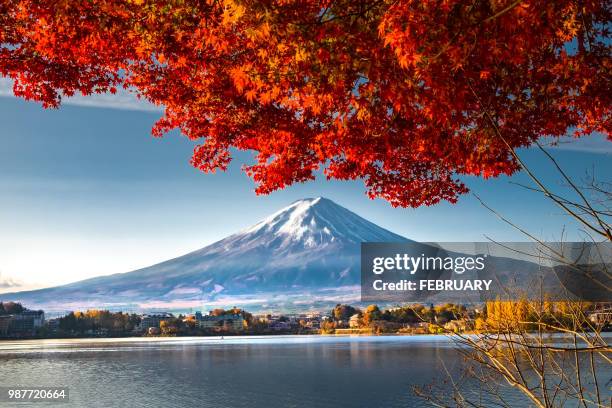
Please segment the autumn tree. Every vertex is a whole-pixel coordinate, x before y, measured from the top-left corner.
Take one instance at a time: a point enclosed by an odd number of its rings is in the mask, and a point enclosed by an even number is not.
[[[166,320],[162,320],[160,323],[160,330],[163,335],[171,336],[175,336],[178,332],[179,323],[178,319],[170,319]]]
[[[335,332],[336,328],[336,322],[327,320],[324,320],[321,324],[321,333],[324,334],[332,334]]]
[[[363,324],[366,326],[371,326],[374,321],[382,319],[381,318],[382,314],[378,306],[373,304],[371,305],[370,305],[364,310],[362,318]]]
[[[215,308],[217,309],[214,309],[209,312],[210,316],[214,316],[216,317],[225,315],[227,313],[225,309],[219,308]]]
[[[610,71],[610,7],[606,0],[522,0],[436,0],[419,1],[361,0],[289,0],[285,1],[225,0],[99,0],[92,2],[5,0],[0,3],[0,75],[13,79],[15,95],[55,108],[64,96],[116,91],[121,86],[166,110],[152,130],[157,137],[175,128],[197,143],[191,162],[205,173],[228,168],[232,149],[254,151],[256,160],[243,168],[257,183],[256,192],[265,194],[288,185],[313,179],[320,170],[328,179],[362,179],[370,197],[382,197],[395,206],[432,205],[444,199],[454,203],[467,189],[458,177],[465,175],[492,177],[520,169],[512,149],[528,146],[544,137],[579,136],[598,131],[610,136]]]
[[[384,320],[397,323],[412,323],[419,322],[420,320],[415,311],[416,305],[414,306],[397,307],[389,310],[384,310],[381,316],[381,319]]]
[[[76,332],[82,334],[89,330],[96,330],[105,329],[111,334],[116,334],[123,335],[130,332],[140,323],[141,319],[137,314],[129,314],[121,312],[111,312],[107,310],[97,310],[93,309],[85,312],[71,312],[59,319],[59,327],[62,331],[69,332]]]
[[[359,310],[349,305],[337,304],[334,308],[331,313],[332,316],[335,321],[342,321],[346,323],[350,318],[353,314],[359,313]]]

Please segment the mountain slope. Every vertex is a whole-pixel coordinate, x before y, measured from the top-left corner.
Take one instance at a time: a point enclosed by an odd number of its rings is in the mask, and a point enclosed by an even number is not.
[[[19,293],[0,295],[4,297],[42,305],[58,301],[73,304],[137,304],[141,302],[187,300],[207,301],[222,295],[254,296],[269,293],[310,292],[325,289],[357,285],[359,281],[359,247],[361,242],[403,242],[408,240],[378,226],[325,198],[302,199],[277,212],[253,226],[206,247],[177,258],[131,272],[90,279],[59,287]]]

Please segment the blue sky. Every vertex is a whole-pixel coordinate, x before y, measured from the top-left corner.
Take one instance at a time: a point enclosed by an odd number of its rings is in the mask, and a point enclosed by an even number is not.
[[[329,182],[324,179],[291,187],[268,196],[255,196],[252,181],[240,171],[240,163],[249,160],[248,153],[239,154],[228,172],[206,175],[188,165],[193,143],[175,133],[158,140],[150,136],[150,129],[160,112],[124,94],[117,97],[75,98],[57,110],[44,110],[38,105],[11,97],[5,82],[0,83],[0,291],[55,285],[99,275],[128,271],[171,258],[204,246],[250,225],[297,199],[306,197],[325,196],[385,228],[410,238],[423,241],[483,241],[487,235],[497,240],[526,240],[522,235],[501,222],[470,195],[464,196],[457,205],[444,204],[420,209],[394,209],[382,200],[368,200],[361,182]],[[577,227],[544,198],[510,184],[509,177],[494,180],[466,179],[468,186],[489,204],[510,218],[546,239],[558,239],[565,225],[571,238],[577,238]],[[593,168],[602,179],[612,174],[612,144],[596,136],[582,142],[554,149],[554,154],[569,173],[578,178]],[[541,153],[532,150],[521,152],[527,162],[554,185],[559,183]],[[518,174],[512,180],[527,183],[525,176]]]

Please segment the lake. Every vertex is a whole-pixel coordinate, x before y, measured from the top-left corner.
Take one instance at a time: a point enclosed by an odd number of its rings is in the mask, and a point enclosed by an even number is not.
[[[458,373],[463,362],[451,340],[444,336],[366,336],[352,337],[330,336],[247,336],[219,338],[147,338],[9,341],[0,342],[0,386],[38,386],[69,387],[70,402],[60,406],[115,407],[267,407],[419,407],[428,405],[413,393],[411,387],[445,379],[447,371]],[[511,391],[509,399],[519,406],[525,402]],[[47,405],[38,403],[14,403],[18,407]]]

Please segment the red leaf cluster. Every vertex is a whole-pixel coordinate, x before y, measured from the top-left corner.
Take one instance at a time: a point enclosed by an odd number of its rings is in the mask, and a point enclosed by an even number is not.
[[[138,95],[166,109],[152,131],[156,136],[177,128],[190,139],[202,141],[194,150],[192,165],[208,172],[228,167],[231,148],[255,151],[256,163],[244,169],[257,183],[257,193],[267,193],[291,184],[311,180],[318,169],[331,179],[363,179],[370,197],[382,197],[395,206],[431,205],[443,200],[453,202],[468,189],[457,179],[460,174],[492,177],[518,170],[509,149],[528,146],[541,137],[602,132],[610,137],[611,119],[610,7],[607,1],[483,0],[341,0],[264,0],[51,0],[1,0],[0,5],[0,75],[13,78],[15,95],[40,102],[46,107],[58,107],[62,95],[114,92],[118,86],[136,91]]]

